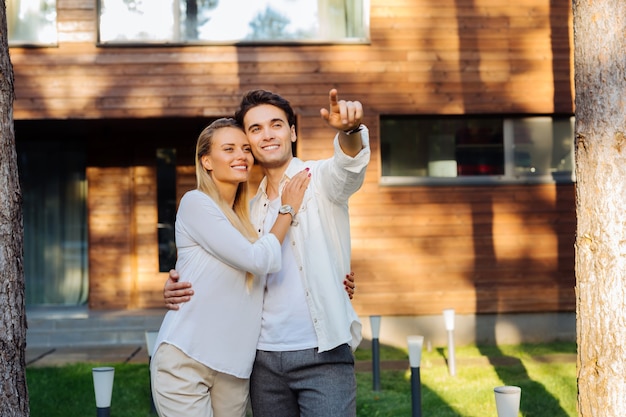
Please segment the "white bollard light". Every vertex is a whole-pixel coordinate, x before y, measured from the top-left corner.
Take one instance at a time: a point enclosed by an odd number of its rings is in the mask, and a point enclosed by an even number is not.
[[[500,386],[494,388],[495,398],[498,417],[518,417],[520,406],[521,392],[521,388],[517,386]]]
[[[443,310],[444,321],[445,327],[447,331],[454,331],[455,329],[455,310],[451,308],[447,309]]]
[[[443,310],[444,322],[447,333],[448,345],[448,362],[449,374],[452,376],[456,376],[455,355],[454,332],[455,326],[455,310],[450,308]]]
[[[377,339],[379,339],[380,333],[381,320],[381,316],[379,315],[373,315],[371,316],[370,317],[370,322],[372,334],[372,338]]]
[[[421,359],[424,336],[419,335],[411,335],[407,337],[409,355],[410,365],[411,368],[419,368],[421,363]]]
[[[153,356],[155,344],[158,335],[158,331],[147,331],[146,330],[145,335],[147,350],[149,358]]]
[[[420,370],[423,342],[425,337],[416,335],[409,335],[407,338],[410,365],[411,369],[411,381],[412,403],[412,417],[422,417],[421,390],[421,374]]]
[[[380,344],[379,340],[381,319],[381,315],[370,315],[370,320],[372,335],[372,360],[373,382],[373,391],[380,391],[381,387],[380,380]]]
[[[114,367],[97,367],[92,369],[93,381],[94,385],[97,413],[97,417],[110,417],[110,410],[114,377]]]

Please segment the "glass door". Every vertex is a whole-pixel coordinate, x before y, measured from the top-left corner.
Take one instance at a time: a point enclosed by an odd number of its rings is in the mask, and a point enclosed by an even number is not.
[[[24,241],[24,264],[26,288],[26,302],[28,306],[76,306],[86,303],[88,292],[86,193],[87,189],[85,177],[86,152],[80,141],[68,139],[61,134],[56,135],[50,130],[36,127],[37,121],[16,123],[16,135],[18,162],[23,199]]]

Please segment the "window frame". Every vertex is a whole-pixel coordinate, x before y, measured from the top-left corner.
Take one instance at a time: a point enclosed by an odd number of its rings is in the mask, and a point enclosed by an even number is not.
[[[465,115],[414,115],[414,119],[443,119],[451,117],[463,118],[468,120],[488,117],[501,118],[502,122],[504,159],[504,175],[472,175],[449,177],[410,176],[401,176],[383,175],[383,146],[380,147],[380,173],[379,185],[392,187],[399,186],[438,186],[503,185],[528,184],[572,184],[576,182],[575,171],[575,161],[574,154],[575,140],[573,136],[570,149],[572,160],[572,172],[566,171],[545,175],[527,175],[515,174],[514,151],[513,121],[523,119],[539,117],[551,117],[553,124],[556,119],[564,119],[569,118],[574,128],[574,114],[521,114],[509,115],[485,114],[475,115],[467,114]],[[412,115],[381,115],[379,137],[382,145],[382,127],[384,118],[410,119]]]
[[[54,21],[49,24],[54,29],[53,40],[47,41],[40,41],[31,39],[25,40],[20,39],[18,40],[11,38],[11,32],[9,29],[9,25],[11,18],[9,11],[9,4],[6,4],[7,30],[7,37],[9,48],[37,48],[58,47],[58,37],[59,33],[58,28],[58,0],[51,1],[54,5]],[[25,23],[16,16],[15,21],[18,26]],[[11,4],[19,3],[21,9],[21,0],[14,0]],[[40,9],[37,15],[39,18]],[[13,30],[17,30],[15,27]]]
[[[130,40],[126,41],[108,40],[102,40],[102,4],[104,0],[96,0],[96,6],[97,34],[96,45],[99,47],[137,47],[154,46],[173,47],[196,46],[291,46],[346,45],[371,45],[370,17],[370,0],[361,0],[363,12],[362,17],[363,37],[349,37],[338,39],[299,39],[289,40],[285,39],[267,40],[263,39],[259,40],[242,39],[234,40],[176,40],[172,39],[168,40]],[[171,0],[180,2],[185,0]]]

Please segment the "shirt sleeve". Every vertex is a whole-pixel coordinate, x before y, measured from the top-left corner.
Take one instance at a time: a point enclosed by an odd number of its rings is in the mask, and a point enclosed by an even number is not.
[[[252,243],[233,226],[213,200],[205,194],[199,191],[193,191],[186,194],[181,200],[177,214],[176,223],[176,247],[181,248],[198,245],[218,259],[234,268],[250,272],[256,275],[261,275],[279,271],[281,266],[281,250],[280,243],[274,234],[268,234],[259,238],[256,242]]]
[[[369,145],[369,131],[364,125],[360,132],[363,148],[355,157],[351,157],[345,154],[339,145],[338,134],[334,137],[334,154],[332,158],[320,161],[318,167],[318,172],[313,174],[312,178],[317,184],[317,188],[330,200],[338,204],[346,203],[350,196],[354,194],[362,185],[365,177],[365,171],[370,159],[371,153]]]

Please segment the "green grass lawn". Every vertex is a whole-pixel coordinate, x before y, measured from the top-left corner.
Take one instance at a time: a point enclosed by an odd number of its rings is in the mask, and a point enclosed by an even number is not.
[[[456,349],[456,376],[450,376],[445,361],[446,349],[437,349],[423,352],[420,369],[422,402],[422,416],[427,417],[497,417],[493,388],[500,385],[516,385],[522,388],[520,417],[576,417],[576,365],[572,358],[576,351],[576,345],[570,342],[554,344],[476,347],[460,347]],[[82,364],[58,367],[27,367],[27,379],[32,417],[69,417],[96,416],[91,367],[106,365],[116,367],[110,417],[150,417],[149,371],[147,364]],[[357,413],[359,417],[411,417],[411,395],[410,370],[385,370],[382,366],[380,391],[373,391],[372,372],[357,372]],[[405,350],[381,346],[381,360],[407,360],[408,356]],[[357,349],[356,360],[371,361],[371,350]]]
[[[522,388],[520,415],[526,417],[576,417],[576,364],[572,359],[576,352],[576,344],[556,344],[491,347],[464,347],[456,349],[456,376],[450,376],[444,361],[446,351],[441,349],[423,353],[420,371],[422,386],[422,409],[424,417],[497,417],[493,388],[502,385],[516,385]],[[410,370],[404,371],[382,371],[381,392],[372,392],[372,375],[368,373],[357,373],[358,387],[357,405],[359,417],[411,417],[411,401]],[[407,358],[405,351],[381,351],[381,357]],[[357,352],[357,358],[370,359],[370,352]]]

